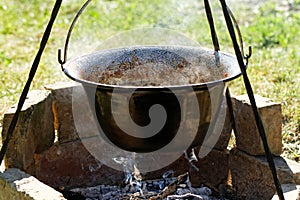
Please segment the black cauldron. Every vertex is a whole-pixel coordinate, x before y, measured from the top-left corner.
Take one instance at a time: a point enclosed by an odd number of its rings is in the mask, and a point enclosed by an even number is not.
[[[174,149],[184,146],[192,146],[201,145],[206,135],[213,131],[213,127],[218,118],[220,109],[224,103],[225,92],[228,82],[240,76],[241,72],[235,56],[220,52],[216,56],[214,51],[198,47],[176,46],[134,46],[130,47],[99,51],[70,60],[65,64],[63,69],[66,75],[73,80],[82,83],[95,109],[96,116],[102,131],[100,131],[104,139],[124,150],[135,152],[150,152],[160,149],[172,142]],[[151,110],[155,105],[158,111],[151,116]],[[183,132],[180,137],[176,137],[179,131]],[[153,127],[149,129],[150,124],[154,123]]]

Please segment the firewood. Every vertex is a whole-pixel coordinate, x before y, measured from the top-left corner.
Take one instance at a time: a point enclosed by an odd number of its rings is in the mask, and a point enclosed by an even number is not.
[[[188,173],[184,173],[186,174],[183,174],[177,177],[177,179],[164,188],[161,192],[156,195],[149,198],[149,200],[164,200],[162,199],[167,198],[167,196],[173,194],[175,191],[176,193],[177,186],[178,186],[183,183],[187,181],[188,179]]]

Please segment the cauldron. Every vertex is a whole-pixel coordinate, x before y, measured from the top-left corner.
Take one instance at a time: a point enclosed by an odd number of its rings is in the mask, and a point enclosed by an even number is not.
[[[88,95],[101,129],[99,133],[106,140],[124,150],[134,152],[151,152],[162,148],[172,142],[175,149],[184,146],[194,146],[201,145],[205,137],[215,129],[209,127],[214,125],[220,114],[220,109],[224,103],[225,90],[229,81],[238,77],[241,73],[235,57],[219,51],[219,60],[217,60],[214,51],[198,47],[180,46],[131,46],[131,47],[102,50],[70,60],[65,64],[63,69],[66,75],[73,80],[82,83]],[[175,137],[180,130],[185,132],[179,137]],[[145,127],[149,126],[154,123],[153,127],[146,130]],[[156,108],[156,114],[152,109]]]

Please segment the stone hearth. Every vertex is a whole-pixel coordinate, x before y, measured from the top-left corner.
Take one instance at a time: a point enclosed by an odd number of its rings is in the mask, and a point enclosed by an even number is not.
[[[15,168],[35,177],[40,181],[57,190],[66,191],[81,187],[91,187],[103,184],[110,185],[124,185],[125,173],[109,167],[95,159],[86,149],[77,133],[72,113],[72,91],[75,86],[71,83],[62,83],[49,86],[44,90],[32,91],[28,96],[6,155],[5,164],[7,171],[0,175],[0,192],[5,192],[10,184],[5,175]],[[200,147],[187,150],[187,154],[182,154],[182,156],[168,166],[157,171],[141,174],[141,180],[158,179],[167,171],[174,170],[174,177],[188,172],[190,181],[193,187],[207,186],[220,194],[233,196],[237,199],[271,199],[276,191],[268,164],[264,156],[264,152],[247,97],[247,95],[232,97],[237,133],[235,134],[236,142],[234,149],[228,147],[232,131],[228,111],[221,136],[211,152],[204,158],[190,160],[189,153],[193,151],[197,155]],[[281,184],[299,184],[299,172],[292,171],[284,158],[280,157],[282,151],[281,120],[281,107],[279,103],[275,103],[269,99],[256,96],[258,106],[265,128],[271,151],[274,156],[278,174]],[[16,108],[12,108],[4,115],[2,137],[5,138],[7,130]]]

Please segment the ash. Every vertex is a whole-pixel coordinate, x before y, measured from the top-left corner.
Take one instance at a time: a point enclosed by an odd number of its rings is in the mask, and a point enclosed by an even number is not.
[[[227,200],[226,198],[218,197],[214,196],[212,191],[209,187],[204,187],[196,188],[192,187],[188,177],[187,173],[177,177],[165,178],[154,180],[149,180],[141,181],[135,180],[124,186],[118,186],[100,185],[92,187],[84,188],[80,188],[72,189],[71,192],[81,195],[83,199],[90,200],[138,200],[142,199],[157,200],[177,200],[181,199],[196,200]]]

